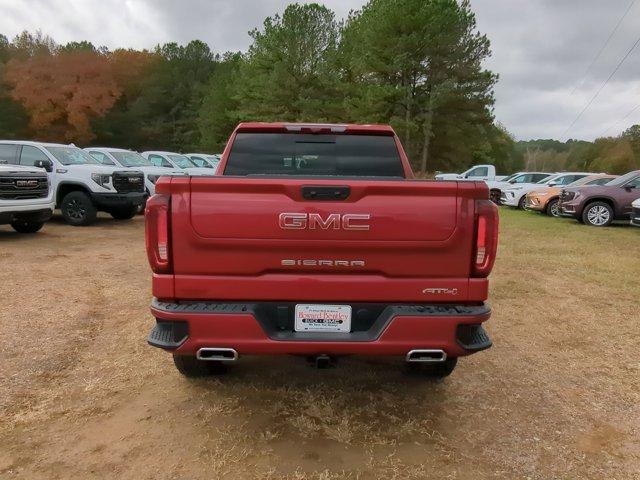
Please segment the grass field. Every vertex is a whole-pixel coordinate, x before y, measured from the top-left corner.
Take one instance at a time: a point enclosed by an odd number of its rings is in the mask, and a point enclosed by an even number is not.
[[[0,287],[0,478],[43,479],[95,478],[144,479],[391,479],[455,478],[459,479],[640,478],[640,364],[637,333],[640,325],[640,230],[622,225],[604,229],[589,228],[573,221],[502,209],[499,257],[492,277],[491,298],[494,314],[486,326],[494,341],[494,348],[460,361],[454,375],[439,385],[404,375],[395,360],[352,358],[343,360],[337,369],[316,371],[297,358],[245,358],[226,378],[187,381],[176,373],[167,354],[147,346],[144,340],[154,321],[148,312],[150,276],[144,251],[142,218],[118,224],[104,217],[92,228],[73,228],[56,219],[38,235],[23,238],[3,227],[0,231],[0,267],[4,274]]]

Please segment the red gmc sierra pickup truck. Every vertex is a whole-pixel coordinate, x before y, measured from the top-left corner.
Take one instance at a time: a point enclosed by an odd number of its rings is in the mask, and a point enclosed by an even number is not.
[[[415,180],[401,143],[390,126],[265,123],[242,123],[232,133],[221,160],[220,177],[161,177],[146,207],[146,247],[153,274],[151,312],[157,320],[147,342],[172,353],[177,370],[189,377],[224,371],[224,366],[244,355],[287,354],[305,356],[321,367],[344,355],[397,356],[431,377],[449,376],[459,358],[492,346],[482,325],[490,316],[487,278],[494,264],[498,237],[498,215],[485,182]]]

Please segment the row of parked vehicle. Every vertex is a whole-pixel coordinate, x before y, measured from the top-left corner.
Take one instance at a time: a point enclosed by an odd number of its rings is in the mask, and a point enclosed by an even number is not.
[[[160,176],[173,175],[215,175],[220,161],[220,155],[198,153],[184,154],[160,151],[149,151],[141,153],[125,149],[92,147],[84,149],[71,145],[26,141],[0,141],[0,224],[10,224],[17,232],[32,233],[39,231],[45,222],[50,219],[55,208],[59,208],[66,222],[76,226],[89,225],[95,221],[98,211],[108,212],[114,219],[121,220],[130,219],[143,208],[147,198],[155,193],[155,183]]]
[[[107,147],[91,147],[84,150],[72,145],[24,141],[0,141],[0,224],[11,224],[14,229],[23,233],[37,232],[52,215],[54,209],[59,208],[65,220],[72,225],[88,225],[94,222],[98,211],[108,212],[114,218],[120,220],[130,219],[143,207],[147,198],[155,193],[155,182],[162,175],[216,175],[221,155],[198,153],[182,154],[164,151],[148,151],[140,153],[130,150]],[[496,203],[522,209],[536,210],[554,217],[568,216],[592,226],[606,226],[615,220],[631,220],[632,224],[640,226],[640,169],[619,177],[602,173],[576,172],[549,173],[545,172],[519,172],[507,177],[497,176],[493,165],[477,165],[460,174],[437,174],[436,180],[482,180],[489,185],[492,200]]]
[[[534,210],[553,217],[571,217],[587,225],[599,227],[608,226],[614,221],[630,221],[632,225],[640,226],[640,169],[620,176],[610,175],[603,173],[577,172],[548,173],[542,172],[519,172],[498,181],[486,181],[490,188],[492,200],[499,204],[521,209]]]

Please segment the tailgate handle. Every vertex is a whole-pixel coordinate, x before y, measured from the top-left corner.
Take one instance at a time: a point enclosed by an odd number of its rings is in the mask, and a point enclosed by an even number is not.
[[[309,200],[344,200],[348,198],[350,194],[350,186],[301,186],[302,198]]]

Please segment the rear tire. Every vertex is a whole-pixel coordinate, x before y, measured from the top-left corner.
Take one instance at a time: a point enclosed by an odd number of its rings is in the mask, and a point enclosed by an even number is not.
[[[608,204],[600,201],[589,203],[584,209],[582,215],[582,220],[586,225],[598,227],[605,227],[611,224],[613,220],[614,214],[612,207]]]
[[[526,199],[526,195],[523,195],[520,199],[518,203],[518,209],[523,210],[525,209]]]
[[[13,222],[12,221],[11,225],[14,230],[19,233],[26,234],[32,234],[37,232],[43,227],[44,223],[42,222],[31,222],[27,220],[17,220]]]
[[[496,205],[500,205],[501,190],[491,190],[490,193],[490,200],[496,204]]]
[[[547,215],[554,217],[560,217],[559,204],[559,199],[554,199],[549,201],[547,205],[546,210]]]
[[[75,191],[67,194],[63,199],[60,206],[62,214],[66,222],[74,226],[87,226],[95,222],[97,215],[97,211],[90,198],[87,194],[81,191]]]
[[[173,355],[173,358],[176,369],[184,376],[190,378],[197,378],[227,373],[227,366],[222,362],[198,360],[195,356],[179,355]]]
[[[410,373],[420,375],[428,379],[435,380],[441,380],[449,376],[455,368],[457,364],[457,358],[447,358],[444,362],[440,363],[406,362],[407,368]]]
[[[138,213],[139,205],[134,205],[126,207],[122,207],[115,209],[109,211],[110,215],[117,220],[128,220],[133,218]]]

